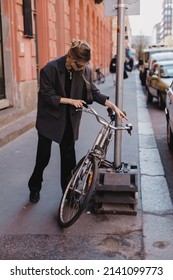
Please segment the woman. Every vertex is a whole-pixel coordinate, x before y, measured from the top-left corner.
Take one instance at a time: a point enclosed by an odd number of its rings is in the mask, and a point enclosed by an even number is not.
[[[91,56],[91,49],[87,42],[79,40],[73,40],[67,54],[46,64],[40,71],[40,89],[38,95],[38,106],[36,124],[36,128],[38,131],[38,142],[35,168],[29,180],[28,184],[30,191],[30,201],[34,203],[38,202],[40,198],[40,192],[42,185],[44,168],[48,165],[51,153],[51,147],[52,141],[59,143],[61,160],[61,182],[62,192],[64,192],[70,178],[71,172],[74,168],[76,164],[75,147],[75,142],[78,138],[79,127],[82,112],[75,109],[81,107],[88,102],[88,97],[94,101],[110,108],[117,113],[119,118],[126,118],[122,111],[114,104],[105,95],[101,94],[99,90],[92,81],[92,73],[90,67],[88,66]]]

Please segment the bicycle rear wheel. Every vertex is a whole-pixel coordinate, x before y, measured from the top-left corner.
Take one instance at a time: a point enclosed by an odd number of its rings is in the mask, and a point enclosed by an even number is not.
[[[94,188],[94,184],[96,179],[96,168],[97,166],[95,158],[94,158],[90,155],[88,155],[79,161],[79,162],[75,168],[74,173],[71,179],[61,200],[58,213],[58,222],[61,227],[68,227],[75,223],[82,213],[86,207],[88,202],[91,197]]]
[[[100,73],[100,82],[103,83],[105,82],[105,77],[103,73]]]

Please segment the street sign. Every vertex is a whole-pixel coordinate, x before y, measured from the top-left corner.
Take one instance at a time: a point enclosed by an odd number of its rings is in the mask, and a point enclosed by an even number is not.
[[[140,0],[124,0],[124,4],[126,9],[125,10],[125,15],[139,15],[140,13]],[[104,0],[104,15],[107,16],[116,16],[117,14],[117,12],[118,0]]]

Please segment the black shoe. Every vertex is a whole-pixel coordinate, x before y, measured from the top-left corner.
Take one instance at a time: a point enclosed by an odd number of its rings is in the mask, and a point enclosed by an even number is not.
[[[35,192],[31,191],[30,193],[29,200],[30,198],[30,202],[35,203],[37,203],[39,201],[40,197],[40,193],[39,192]]]

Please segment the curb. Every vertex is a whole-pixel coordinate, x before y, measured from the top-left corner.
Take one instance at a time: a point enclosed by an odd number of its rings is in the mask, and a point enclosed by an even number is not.
[[[30,129],[35,126],[36,111],[33,111],[23,116],[12,122],[4,126],[0,129],[0,147],[4,146],[4,145],[13,140]]]

